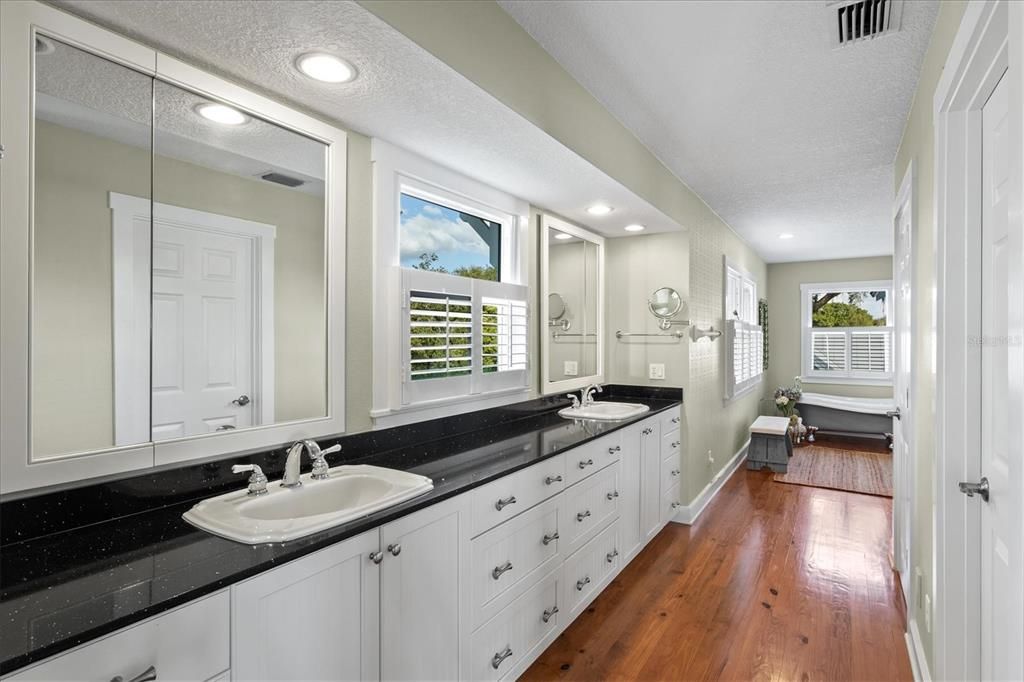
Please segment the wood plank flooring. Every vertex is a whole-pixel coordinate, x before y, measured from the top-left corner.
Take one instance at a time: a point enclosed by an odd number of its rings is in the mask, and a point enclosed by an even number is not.
[[[903,635],[904,623],[898,577],[890,568],[891,499],[773,482],[770,473],[738,469],[692,528],[670,523],[524,674],[523,680],[912,680],[912,675]]]

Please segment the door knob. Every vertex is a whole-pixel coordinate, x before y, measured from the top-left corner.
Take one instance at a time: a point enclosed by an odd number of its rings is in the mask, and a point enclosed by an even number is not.
[[[966,482],[959,482],[958,486],[960,491],[969,497],[973,497],[977,493],[985,502],[989,502],[989,493],[990,489],[987,477],[982,477],[980,481],[976,483]]]
[[[887,417],[898,419],[901,419],[901,411],[899,407],[894,410],[888,411],[885,413]]]
[[[244,394],[230,402],[241,407],[243,407],[247,405],[251,402],[249,397]]]

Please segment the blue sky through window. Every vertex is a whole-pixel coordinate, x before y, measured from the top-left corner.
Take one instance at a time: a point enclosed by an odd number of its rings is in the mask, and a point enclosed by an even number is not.
[[[430,265],[429,269],[458,274],[460,269],[493,267],[496,272],[500,271],[501,224],[487,220],[403,193],[401,197],[400,236],[400,264],[404,267],[420,267],[426,258]]]

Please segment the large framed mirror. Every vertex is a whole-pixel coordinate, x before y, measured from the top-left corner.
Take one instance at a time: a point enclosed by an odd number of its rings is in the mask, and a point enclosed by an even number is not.
[[[3,493],[229,453],[343,431],[344,216],[346,140],[344,132],[183,63],[45,6],[18,3],[4,11],[3,54],[4,225],[3,350],[3,449],[0,465]]]
[[[542,215],[540,234],[541,270],[541,289],[540,294],[542,327],[541,352],[541,386],[544,394],[572,391],[604,380],[604,238],[592,232],[549,215]]]

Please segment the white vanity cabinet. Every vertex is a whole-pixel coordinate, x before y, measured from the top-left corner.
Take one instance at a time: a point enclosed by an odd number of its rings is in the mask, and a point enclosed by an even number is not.
[[[379,598],[381,570],[374,560],[378,558],[379,532],[375,529],[239,583],[231,587],[233,632],[232,641],[233,679],[250,681],[277,680],[366,680],[379,678]]]
[[[116,632],[4,678],[5,682],[76,680],[84,682],[110,682],[116,678],[128,682],[138,679],[183,680],[211,680],[221,677],[230,667],[230,609],[228,591],[222,591]]]

